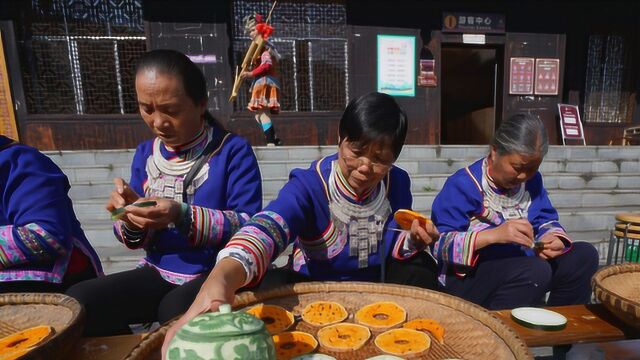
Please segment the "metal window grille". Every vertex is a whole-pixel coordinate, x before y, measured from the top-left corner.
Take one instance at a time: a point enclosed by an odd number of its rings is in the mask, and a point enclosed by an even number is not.
[[[628,48],[624,38],[620,36],[592,35],[589,38],[585,87],[584,114],[585,122],[594,123],[623,123],[627,121],[630,109],[628,100],[630,95],[629,89],[625,87],[625,77],[628,71]]]
[[[142,10],[142,0],[33,0],[26,24],[18,29],[19,45],[27,109],[30,114],[118,114],[133,113],[137,111],[134,83],[134,64],[146,50],[146,46]]]
[[[281,85],[281,111],[304,111],[309,112],[342,111],[348,101],[348,58],[346,12],[345,1],[319,1],[278,2],[270,21],[275,30],[270,40],[282,57],[278,65],[279,78]],[[250,42],[248,35],[244,33],[243,18],[256,12],[267,15],[271,5],[271,1],[259,1],[237,0],[233,2],[234,21],[233,26],[233,47],[235,64],[240,65]],[[250,97],[249,86],[245,85],[241,89],[234,110],[239,111],[244,110]]]

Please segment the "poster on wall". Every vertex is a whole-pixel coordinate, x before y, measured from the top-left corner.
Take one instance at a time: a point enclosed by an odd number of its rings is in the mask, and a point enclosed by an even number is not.
[[[516,95],[529,95],[533,94],[534,80],[534,58],[517,58],[515,57],[510,59],[510,73],[509,94]]]
[[[540,58],[536,59],[535,84],[535,95],[558,95],[559,73],[559,59],[547,59]]]
[[[416,78],[415,61],[416,63],[416,36],[387,35],[377,35],[377,91],[394,96],[415,96]]]

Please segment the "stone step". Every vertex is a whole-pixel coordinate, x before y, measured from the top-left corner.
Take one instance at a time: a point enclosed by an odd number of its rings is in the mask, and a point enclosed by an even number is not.
[[[565,159],[556,160],[550,159],[543,162],[540,169],[543,174],[561,174],[565,173],[578,174],[613,174],[636,173],[640,172],[640,158],[633,160],[600,160],[594,159],[584,160],[580,159],[569,161]],[[88,181],[112,181],[114,177],[130,178],[130,164],[111,164],[83,165],[73,165],[64,167],[63,171],[67,176],[71,184],[80,183]],[[400,159],[396,164],[412,175],[451,174],[471,163],[466,160],[437,159],[421,160],[408,160]],[[264,160],[259,162],[262,178],[282,177],[288,175],[295,168],[307,169],[312,160],[307,158],[300,160]]]
[[[455,159],[468,161],[480,158],[488,153],[489,146],[485,145],[405,145],[400,156],[400,160],[415,160],[420,161],[430,159]],[[546,159],[566,159],[577,160],[581,159],[618,160],[622,159],[637,160],[640,156],[640,148],[633,146],[550,146]],[[119,150],[69,151],[55,151],[45,152],[55,163],[62,167],[95,164],[130,164],[135,149]],[[308,162],[336,152],[336,146],[286,146],[277,148],[265,147],[253,147],[258,161],[273,160],[285,160],[304,161]]]

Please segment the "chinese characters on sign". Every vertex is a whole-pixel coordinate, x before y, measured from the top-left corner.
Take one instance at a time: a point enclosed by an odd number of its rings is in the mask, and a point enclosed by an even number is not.
[[[564,104],[558,104],[558,106],[560,117],[560,123],[563,140],[563,145],[566,139],[582,139],[584,144],[586,145],[578,107],[574,105]]]
[[[378,35],[377,40],[377,91],[395,96],[415,96],[416,77],[415,64],[416,59],[415,44],[416,40],[414,36]]]
[[[535,94],[540,95],[558,95],[559,73],[559,59],[536,59],[535,86]]]
[[[483,14],[469,13],[443,12],[443,32],[479,33],[505,33],[505,17],[501,14]]]
[[[533,94],[534,74],[534,58],[510,58],[510,74],[509,93],[517,95],[528,95]]]

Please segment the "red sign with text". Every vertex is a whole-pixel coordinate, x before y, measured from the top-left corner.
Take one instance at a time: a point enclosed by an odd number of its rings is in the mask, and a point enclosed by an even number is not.
[[[578,107],[574,105],[564,104],[558,104],[560,118],[560,122],[562,133],[563,138],[572,139],[584,139],[583,130],[580,118],[579,111]]]

